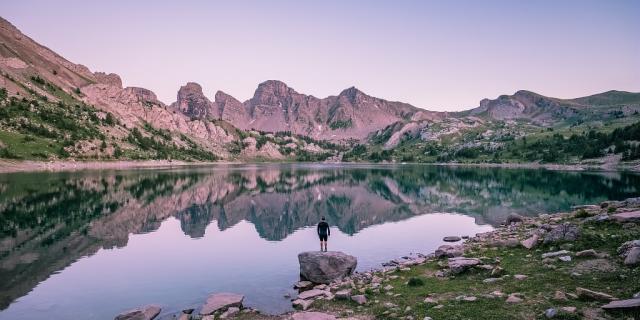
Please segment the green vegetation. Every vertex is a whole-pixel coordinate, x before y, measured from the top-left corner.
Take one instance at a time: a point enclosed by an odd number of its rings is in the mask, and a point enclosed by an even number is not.
[[[339,129],[344,129],[352,127],[352,120],[350,119],[346,120],[337,120],[329,124],[329,127],[334,130]]]
[[[623,242],[640,238],[640,227],[629,228],[613,222],[584,222],[581,228],[582,235],[574,242],[561,244],[561,248],[566,248],[573,252],[590,249],[609,255],[606,261],[592,257],[576,257],[567,263],[558,260],[543,262],[541,253],[560,249],[556,246],[545,245],[539,250],[528,250],[522,247],[491,247],[483,243],[469,245],[465,257],[478,257],[486,264],[498,265],[505,271],[499,281],[490,282],[482,281],[493,277],[490,270],[474,269],[455,276],[437,277],[436,272],[442,269],[437,259],[404,271],[400,270],[386,274],[377,273],[383,280],[380,288],[391,286],[389,290],[367,288],[363,290],[368,300],[367,304],[360,306],[353,301],[341,300],[316,300],[311,307],[317,310],[346,315],[346,310],[358,310],[359,314],[370,315],[378,319],[401,318],[410,315],[415,319],[421,319],[427,316],[436,319],[534,319],[543,318],[544,311],[552,307],[558,309],[558,319],[582,319],[586,310],[598,310],[605,302],[574,298],[570,296],[579,287],[606,293],[622,298],[629,298],[640,289],[640,272],[623,264],[616,250]],[[506,302],[506,297],[516,292],[522,300],[516,303]],[[567,293],[568,299],[562,300],[553,299],[556,291]],[[591,265],[593,260],[609,267],[601,269],[585,267]],[[575,313],[563,311],[561,307],[576,307]],[[513,275],[527,275],[526,279],[518,280]],[[576,218],[568,218],[567,222],[576,223]],[[520,228],[520,236],[526,236],[525,232]],[[618,314],[614,317],[624,318],[625,314]],[[627,313],[626,317],[633,317],[633,313]],[[464,297],[475,297],[467,301]],[[579,275],[575,275],[576,270],[580,270]],[[427,297],[433,300],[425,302]],[[425,285],[414,285],[421,282]]]

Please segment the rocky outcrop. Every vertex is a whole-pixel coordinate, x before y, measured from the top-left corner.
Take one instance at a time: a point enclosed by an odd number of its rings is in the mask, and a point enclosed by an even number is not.
[[[189,82],[180,88],[177,95],[177,100],[171,107],[180,111],[187,116],[194,119],[205,119],[212,116],[217,116],[217,112],[214,111],[213,103],[209,99],[204,96],[202,88],[199,84],[193,82]]]
[[[354,257],[341,252],[324,252],[315,251],[311,252],[304,252],[299,254],[298,258],[300,266],[300,272],[301,278],[311,281],[315,283],[327,284],[338,279],[351,275],[354,271],[357,265],[357,259]]]
[[[242,303],[245,297],[242,295],[231,293],[216,293],[210,295],[207,299],[205,303],[202,307],[200,311],[200,315],[209,315],[214,313],[218,311],[224,311],[231,307],[242,307]]]
[[[161,310],[160,306],[154,305],[150,305],[124,312],[121,314],[115,317],[115,320],[151,320],[157,317]]]

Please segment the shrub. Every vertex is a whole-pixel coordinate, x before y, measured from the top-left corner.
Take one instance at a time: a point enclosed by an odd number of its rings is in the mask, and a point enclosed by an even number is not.
[[[580,209],[576,212],[575,217],[578,218],[586,218],[590,216],[588,212],[587,211],[583,209]]]
[[[608,213],[612,213],[616,212],[616,208],[614,207],[609,207],[607,210]]]
[[[408,286],[413,287],[423,286],[425,284],[423,279],[415,277],[413,277],[408,280]]]

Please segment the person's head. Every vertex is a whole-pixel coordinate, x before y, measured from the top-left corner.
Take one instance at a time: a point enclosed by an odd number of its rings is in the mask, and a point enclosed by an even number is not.
[[[321,218],[322,221],[325,221],[325,217],[323,215]]]

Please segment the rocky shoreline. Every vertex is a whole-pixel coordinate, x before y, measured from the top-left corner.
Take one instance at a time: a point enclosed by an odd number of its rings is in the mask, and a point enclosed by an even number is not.
[[[640,313],[640,207],[640,197],[621,201],[605,201],[598,205],[577,206],[570,212],[551,215],[543,214],[533,219],[510,214],[503,225],[492,231],[470,237],[458,236],[445,237],[448,242],[460,242],[440,246],[435,252],[427,254],[416,253],[386,262],[379,268],[344,276],[336,272],[336,280],[320,278],[322,283],[301,280],[293,286],[299,290],[298,296],[291,298],[293,305],[298,311],[278,316],[263,315],[258,311],[242,307],[242,296],[231,294],[212,294],[197,314],[193,309],[161,318],[186,320],[235,318],[240,319],[399,319],[412,320],[476,318],[553,319],[636,319]],[[343,267],[333,265],[332,270],[349,273],[356,266],[344,253],[331,253],[347,264]],[[153,317],[132,318],[122,317],[116,319],[152,319],[160,312],[159,308]],[[143,307],[136,314],[145,313]]]
[[[171,168],[180,167],[226,165],[231,164],[249,164],[254,162],[227,161],[205,162],[198,161],[192,162],[173,160],[131,160],[109,161],[83,161],[79,160],[51,161],[17,160],[0,159],[0,173],[29,172],[41,172],[45,171],[52,172],[89,170],[120,169]],[[541,169],[559,171],[623,171],[640,172],[640,162],[636,163],[635,162],[622,165],[618,164],[614,166],[606,164],[552,164],[530,163],[410,163],[436,166],[459,167],[499,168],[516,169]],[[362,162],[329,162],[333,164],[356,165],[365,163]],[[401,163],[366,163],[367,164],[380,165],[399,164]],[[264,163],[286,163],[286,161],[267,161]]]

